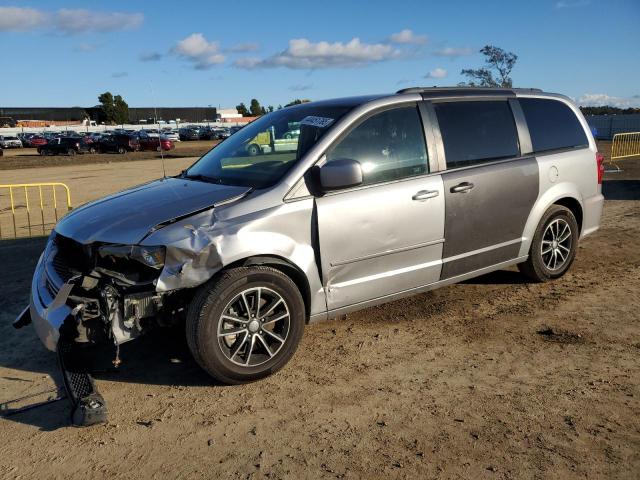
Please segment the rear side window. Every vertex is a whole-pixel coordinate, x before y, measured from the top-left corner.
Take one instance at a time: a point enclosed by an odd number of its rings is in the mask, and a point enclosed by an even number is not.
[[[534,152],[539,152],[551,150],[588,146],[588,140],[583,128],[573,111],[565,104],[555,100],[530,98],[519,99],[528,127]]]
[[[483,163],[504,158],[515,157],[519,155],[519,146],[517,130],[511,109],[507,101],[475,101],[471,102],[450,102],[434,104],[444,146],[447,165],[448,169]]]

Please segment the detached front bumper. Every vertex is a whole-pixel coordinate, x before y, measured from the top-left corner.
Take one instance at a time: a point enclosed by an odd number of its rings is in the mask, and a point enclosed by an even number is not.
[[[42,255],[35,270],[31,286],[30,311],[31,320],[40,339],[47,349],[56,351],[59,338],[59,331],[63,323],[72,314],[72,308],[66,304],[68,296],[73,286],[71,281],[64,282],[52,269],[46,269],[47,262]]]

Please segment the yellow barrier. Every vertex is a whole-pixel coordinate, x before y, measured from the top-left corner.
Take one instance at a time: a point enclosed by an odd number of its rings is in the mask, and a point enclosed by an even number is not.
[[[63,209],[63,214],[72,209],[70,191],[66,184],[53,182],[47,183],[13,184],[0,185],[0,238],[14,238],[39,235],[46,235],[59,219],[59,211]],[[59,202],[56,189],[63,191],[64,200]],[[7,224],[12,227],[13,236],[4,234],[8,229]],[[37,201],[33,201],[33,196],[37,196]],[[25,212],[26,216],[20,213]],[[3,206],[8,203],[8,207]],[[33,191],[37,190],[37,194]]]
[[[640,156],[640,132],[632,132],[630,133],[620,133],[614,135],[611,150],[610,162],[618,170],[620,170],[619,166],[614,161],[635,156]]]

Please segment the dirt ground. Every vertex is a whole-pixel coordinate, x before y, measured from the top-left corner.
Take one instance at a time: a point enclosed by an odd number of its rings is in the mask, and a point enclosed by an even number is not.
[[[581,244],[575,264],[563,278],[547,284],[526,283],[515,269],[496,272],[473,280],[359,312],[346,318],[308,326],[301,344],[291,363],[275,376],[249,385],[228,388],[216,385],[193,363],[180,330],[159,332],[123,346],[123,365],[117,372],[97,373],[97,384],[109,405],[109,424],[83,429],[69,427],[67,401],[59,401],[0,419],[0,478],[341,478],[444,478],[503,479],[638,478],[640,474],[640,213],[640,160],[620,162],[625,172],[607,175],[603,189],[607,199],[601,229]],[[0,405],[5,416],[15,408],[56,397],[58,377],[55,355],[44,350],[31,328],[16,331],[9,324],[27,302],[30,279],[44,240],[34,239],[0,242]],[[158,163],[142,162],[123,173],[121,165],[32,170],[32,174],[87,177],[72,187],[78,200],[144,180]],[[27,171],[2,172],[17,181]]]

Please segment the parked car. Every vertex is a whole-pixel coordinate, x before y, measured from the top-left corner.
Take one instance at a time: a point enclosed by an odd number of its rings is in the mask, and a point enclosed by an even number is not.
[[[291,139],[299,137],[300,133],[300,129],[299,126],[297,127],[291,128],[283,134],[283,138],[286,139]]]
[[[35,135],[28,138],[30,139],[28,140],[29,144],[28,146],[33,147],[40,147],[47,144],[49,140],[45,137],[40,135]]]
[[[136,137],[123,134],[113,134],[111,135],[103,135],[96,144],[99,151],[102,153],[114,152],[122,154],[129,152],[138,151],[140,148],[140,142]]]
[[[137,132],[139,138],[146,137],[154,137],[156,138],[160,136],[158,129],[143,129]]]
[[[161,136],[162,134],[162,137],[172,141],[173,142],[179,142],[180,140],[177,130],[163,130]]]
[[[181,141],[198,140],[200,139],[200,134],[198,129],[190,128],[185,128],[187,127],[183,128],[179,128],[179,137]]]
[[[84,139],[80,137],[58,137],[50,140],[47,144],[40,146],[37,150],[39,154],[44,156],[49,155],[53,155],[64,154],[72,156],[77,154],[86,153],[95,153],[96,149],[94,143],[89,143]]]
[[[175,148],[175,144],[170,140],[164,137],[159,138],[157,137],[139,137],[140,150],[146,150],[159,151],[159,145],[161,145],[163,151],[167,151]]]
[[[0,147],[4,149],[15,148],[22,148],[23,145],[21,141],[17,136],[6,136],[0,135]]]
[[[30,308],[16,321],[19,326],[32,320],[39,336],[49,350],[81,344],[85,353],[90,346],[120,344],[132,340],[153,327],[185,321],[188,345],[198,364],[218,381],[234,384],[260,379],[282,368],[294,354],[307,324],[461,281],[514,265],[533,282],[556,280],[568,271],[578,250],[579,241],[599,228],[602,206],[602,159],[583,115],[568,97],[529,89],[407,88],[391,95],[357,97],[292,106],[262,116],[213,149],[178,177],[165,178],[124,191],[70,212],[55,227],[34,274]],[[252,157],[245,152],[253,139],[266,132],[279,139],[292,121],[301,124],[297,149],[286,152],[271,151]]]
[[[231,134],[230,130],[227,128],[221,127],[217,127],[219,128],[214,128],[215,136],[216,139],[222,140],[228,138]]]

